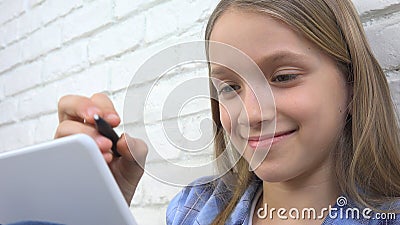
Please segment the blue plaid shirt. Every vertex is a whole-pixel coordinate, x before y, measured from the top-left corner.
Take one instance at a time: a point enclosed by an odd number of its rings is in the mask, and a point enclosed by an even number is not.
[[[224,183],[216,180],[216,184],[205,183],[203,177],[182,190],[169,204],[166,215],[166,219],[167,225],[209,225],[221,211],[224,207],[224,199],[230,199],[231,195]],[[257,191],[262,186],[262,182],[258,180],[251,183],[241,198],[225,224],[228,225],[247,225],[252,218],[249,218],[251,205]],[[400,214],[396,214],[396,219],[361,219],[342,219],[338,216],[332,217],[328,215],[322,225],[391,225],[400,224]],[[343,213],[348,208],[355,208],[356,206],[350,202],[342,207],[335,205],[334,208],[343,209]],[[374,218],[376,214],[372,213],[370,218]]]
[[[167,210],[166,219],[167,225],[209,225],[225,206],[224,199],[230,199],[231,195],[224,183],[219,181],[214,184],[204,182],[210,178],[202,178],[185,188],[171,201]],[[250,220],[250,211],[251,205],[257,191],[262,185],[262,181],[256,180],[251,183],[239,201],[237,205],[227,220],[226,225],[247,225]],[[323,225],[396,225],[400,224],[400,214],[396,214],[396,219],[388,220],[390,219],[347,219],[333,218],[329,216],[324,220]],[[27,221],[13,224],[11,225],[60,225],[55,223],[37,222],[31,222]],[[355,208],[354,204],[350,202],[342,207],[335,205],[334,208],[340,208],[344,211],[348,208]],[[376,214],[372,214],[370,218],[374,218]],[[400,201],[396,204],[400,208]]]

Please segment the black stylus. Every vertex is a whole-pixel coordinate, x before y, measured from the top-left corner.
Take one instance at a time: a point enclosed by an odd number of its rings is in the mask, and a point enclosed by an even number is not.
[[[95,126],[98,132],[102,135],[111,140],[113,144],[111,149],[114,155],[114,156],[118,157],[122,156],[118,153],[117,148],[117,143],[119,139],[119,137],[115,131],[113,129],[110,124],[109,124],[103,119],[98,115],[96,113],[94,116]]]

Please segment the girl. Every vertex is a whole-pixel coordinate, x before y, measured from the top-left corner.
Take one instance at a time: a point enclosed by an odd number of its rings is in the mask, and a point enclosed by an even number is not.
[[[258,65],[269,84],[274,97],[276,108],[257,103],[257,96],[247,81],[253,79],[250,74],[236,74],[228,68],[209,63],[210,76],[220,82],[212,82],[211,93],[218,98],[211,101],[213,117],[216,127],[215,145],[216,157],[227,148],[227,140],[245,145],[243,156],[228,174],[212,183],[196,185],[201,179],[186,188],[172,200],[167,211],[167,224],[400,224],[400,215],[383,213],[392,212],[398,213],[400,192],[400,150],[399,126],[384,73],[374,57],[366,40],[362,25],[350,0],[222,0],[211,16],[206,31],[206,40],[221,42],[242,51]],[[93,127],[93,114],[99,114],[115,127],[120,121],[109,99],[100,93],[90,98],[78,96],[67,96],[61,99],[59,105],[60,124],[55,137],[61,137],[75,133],[87,133],[95,139],[128,202],[132,199],[135,188],[143,172],[140,165],[144,164],[147,149],[145,143],[137,139],[126,136],[126,142],[121,139],[118,143],[118,150],[123,157],[113,158],[109,151],[111,142],[97,133]],[[271,145],[268,155],[253,171],[249,171],[248,164],[254,152]],[[267,132],[272,121],[276,121],[276,132],[272,134]],[[137,161],[129,154],[128,145],[132,147]],[[216,55],[213,49],[208,49],[210,60]],[[234,105],[240,100],[241,106]]]

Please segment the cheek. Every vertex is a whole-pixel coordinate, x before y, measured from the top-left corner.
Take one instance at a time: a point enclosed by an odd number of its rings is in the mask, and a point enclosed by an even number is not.
[[[314,94],[309,88],[305,87],[301,87],[294,89],[290,90],[286,90],[275,94],[275,101],[278,118],[279,116],[278,121],[290,119],[297,123],[301,127],[306,124],[310,120],[315,119],[315,116],[318,111],[322,107],[319,99],[319,95]]]
[[[334,131],[340,129],[344,125],[345,121],[345,117],[347,113],[348,97],[347,89],[340,79],[330,82],[331,85],[327,85],[325,90],[322,87],[318,92],[320,93],[318,97],[315,97],[318,104],[314,108],[316,116],[316,122],[320,123],[322,126],[331,127]],[[332,91],[326,91],[327,89]]]
[[[232,126],[232,122],[228,112],[224,106],[223,108],[221,104],[219,107],[220,115],[220,120],[223,127],[225,131],[229,134],[231,134]]]
[[[344,123],[345,118],[347,111],[348,96],[341,84],[334,81],[329,82],[324,85],[321,84],[323,83],[306,85],[289,90],[282,91],[282,92],[275,95],[277,114],[285,120],[289,119],[293,122],[295,122],[300,129],[305,129],[309,131],[308,135],[315,136],[323,135],[323,132],[327,132],[331,133],[337,132]]]
[[[238,125],[238,119],[240,114],[242,110],[242,102],[239,98],[235,98],[228,101],[225,101],[219,104],[220,118],[221,123],[224,129],[228,134],[232,134],[232,132],[237,131]]]
[[[310,141],[318,139],[323,143],[329,143],[334,139],[344,124],[346,114],[347,98],[346,94],[338,84],[330,86],[323,86],[328,88],[332,91],[328,92],[321,86],[314,86],[314,88],[309,88],[309,92],[301,92],[302,94],[298,93],[298,98],[291,98],[294,100],[286,100],[288,101],[292,101],[293,108],[290,110],[299,124],[299,126],[307,131],[307,139]]]

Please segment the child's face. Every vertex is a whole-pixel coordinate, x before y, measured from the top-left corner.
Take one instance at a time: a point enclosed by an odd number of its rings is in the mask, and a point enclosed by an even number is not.
[[[232,140],[237,143],[242,143],[244,147],[244,156],[249,162],[254,154],[254,146],[258,144],[262,147],[255,151],[263,151],[262,146],[268,149],[268,143],[272,143],[271,147],[267,156],[255,170],[256,175],[263,180],[273,182],[286,181],[306,174],[310,175],[315,172],[322,173],[326,176],[331,170],[330,147],[337,141],[337,137],[344,125],[345,118],[348,111],[349,88],[346,84],[344,76],[337,68],[335,61],[322,52],[314,45],[301,36],[285,24],[265,15],[234,10],[226,11],[217,21],[211,35],[211,41],[215,41],[225,43],[239,49],[249,56],[259,67],[270,85],[275,101],[275,107],[269,102],[261,102],[258,107],[257,96],[250,85],[255,78],[248,74],[240,74],[242,80],[227,70],[226,74],[221,74],[222,67],[215,65],[211,65],[211,76],[216,76],[221,80],[228,83],[231,88],[224,88],[219,96],[220,100],[220,118],[223,126]],[[235,104],[225,96],[235,93],[242,104]],[[267,138],[271,133],[276,122],[275,138]],[[265,141],[255,141],[260,136]],[[218,76],[212,73],[218,70]]]

